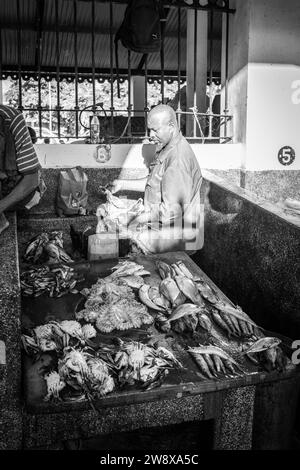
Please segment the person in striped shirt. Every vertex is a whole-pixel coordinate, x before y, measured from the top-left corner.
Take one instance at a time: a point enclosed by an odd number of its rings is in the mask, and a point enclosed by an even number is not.
[[[4,214],[5,211],[22,207],[30,208],[39,202],[39,187],[41,180],[41,166],[38,159],[23,115],[14,108],[0,104],[0,233],[9,226]]]

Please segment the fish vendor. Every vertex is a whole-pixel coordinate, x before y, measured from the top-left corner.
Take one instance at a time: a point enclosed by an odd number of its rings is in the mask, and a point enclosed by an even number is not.
[[[128,225],[128,236],[136,247],[145,254],[173,251],[185,251],[191,254],[201,248],[200,231],[200,190],[202,179],[201,170],[195,155],[190,145],[180,131],[177,122],[175,111],[168,105],[160,104],[153,108],[148,115],[148,123],[150,142],[156,145],[156,155],[150,166],[149,176],[143,179],[135,180],[116,179],[112,184],[111,192],[126,190],[144,191],[144,211],[137,215]]]
[[[0,107],[0,233],[8,227],[9,223],[3,213],[7,210],[14,210],[24,208],[29,209],[38,203],[44,186],[40,172],[41,167],[33,145],[32,140],[23,115],[18,110],[1,104]]]

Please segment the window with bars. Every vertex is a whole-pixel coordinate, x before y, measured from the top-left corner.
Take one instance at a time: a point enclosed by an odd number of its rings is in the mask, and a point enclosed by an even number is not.
[[[202,2],[179,0],[163,1],[167,20],[161,53],[144,55],[131,52],[120,45],[119,50],[120,97],[117,96],[117,89],[114,50],[114,35],[122,21],[127,4],[125,0],[0,0],[0,29],[1,39],[0,62],[4,103],[18,108],[23,112],[28,124],[35,129],[40,142],[63,143],[77,141],[90,142],[90,127],[91,117],[95,112],[99,118],[101,138],[109,142],[134,142],[147,136],[147,115],[151,107],[162,102],[170,104],[176,110],[181,129],[187,136],[187,120],[192,119],[193,125],[187,137],[205,142],[225,142],[230,140],[227,85],[228,55],[228,19],[231,11],[228,0]],[[207,53],[206,96],[205,109],[199,110],[196,104],[196,87],[192,92],[195,97],[194,103],[187,103],[188,70],[187,65],[188,44],[187,15],[194,15],[195,24],[193,45],[195,50],[204,46]],[[197,13],[201,9],[207,16],[207,40],[204,44],[198,43],[197,30]],[[223,66],[224,104],[220,105],[221,71]]]

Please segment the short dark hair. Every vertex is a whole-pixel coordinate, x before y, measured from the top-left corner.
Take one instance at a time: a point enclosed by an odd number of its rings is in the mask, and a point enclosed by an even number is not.
[[[36,143],[37,141],[37,136],[35,131],[32,127],[28,126],[27,127],[27,128],[29,132],[32,142],[32,143]]]

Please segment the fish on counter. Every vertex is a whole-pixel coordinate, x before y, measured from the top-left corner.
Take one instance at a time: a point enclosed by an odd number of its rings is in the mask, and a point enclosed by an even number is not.
[[[21,273],[20,278],[22,295],[37,297],[46,293],[51,297],[59,297],[67,293],[77,294],[79,290],[75,289],[78,282],[83,281],[82,277],[75,273],[74,269],[66,265],[54,266],[42,265],[44,266],[34,267]]]
[[[261,336],[261,328],[253,321],[250,318],[240,307],[234,307],[228,303],[223,302],[219,301],[220,302],[215,303],[212,310],[212,317],[217,325],[228,333],[229,337],[232,336],[240,338],[251,337],[257,337]]]
[[[23,257],[24,261],[34,264],[41,263],[45,262],[49,264],[68,263],[72,263],[73,259],[66,253],[63,247],[63,231],[52,231],[50,232],[43,232],[32,239],[30,241],[26,248],[25,253]]]
[[[207,346],[200,345],[197,347],[192,347],[188,348],[188,351],[192,356],[198,365],[203,375],[211,379],[217,379],[223,376],[228,377],[240,376],[246,373],[236,361],[228,354],[222,349],[216,346],[211,345]]]
[[[290,362],[289,358],[287,357],[279,346],[282,342],[279,338],[275,337],[263,337],[253,342],[249,345],[243,350],[242,355],[246,355],[251,361],[258,365],[262,365],[267,371],[273,370],[277,370],[281,371],[286,369]]]

